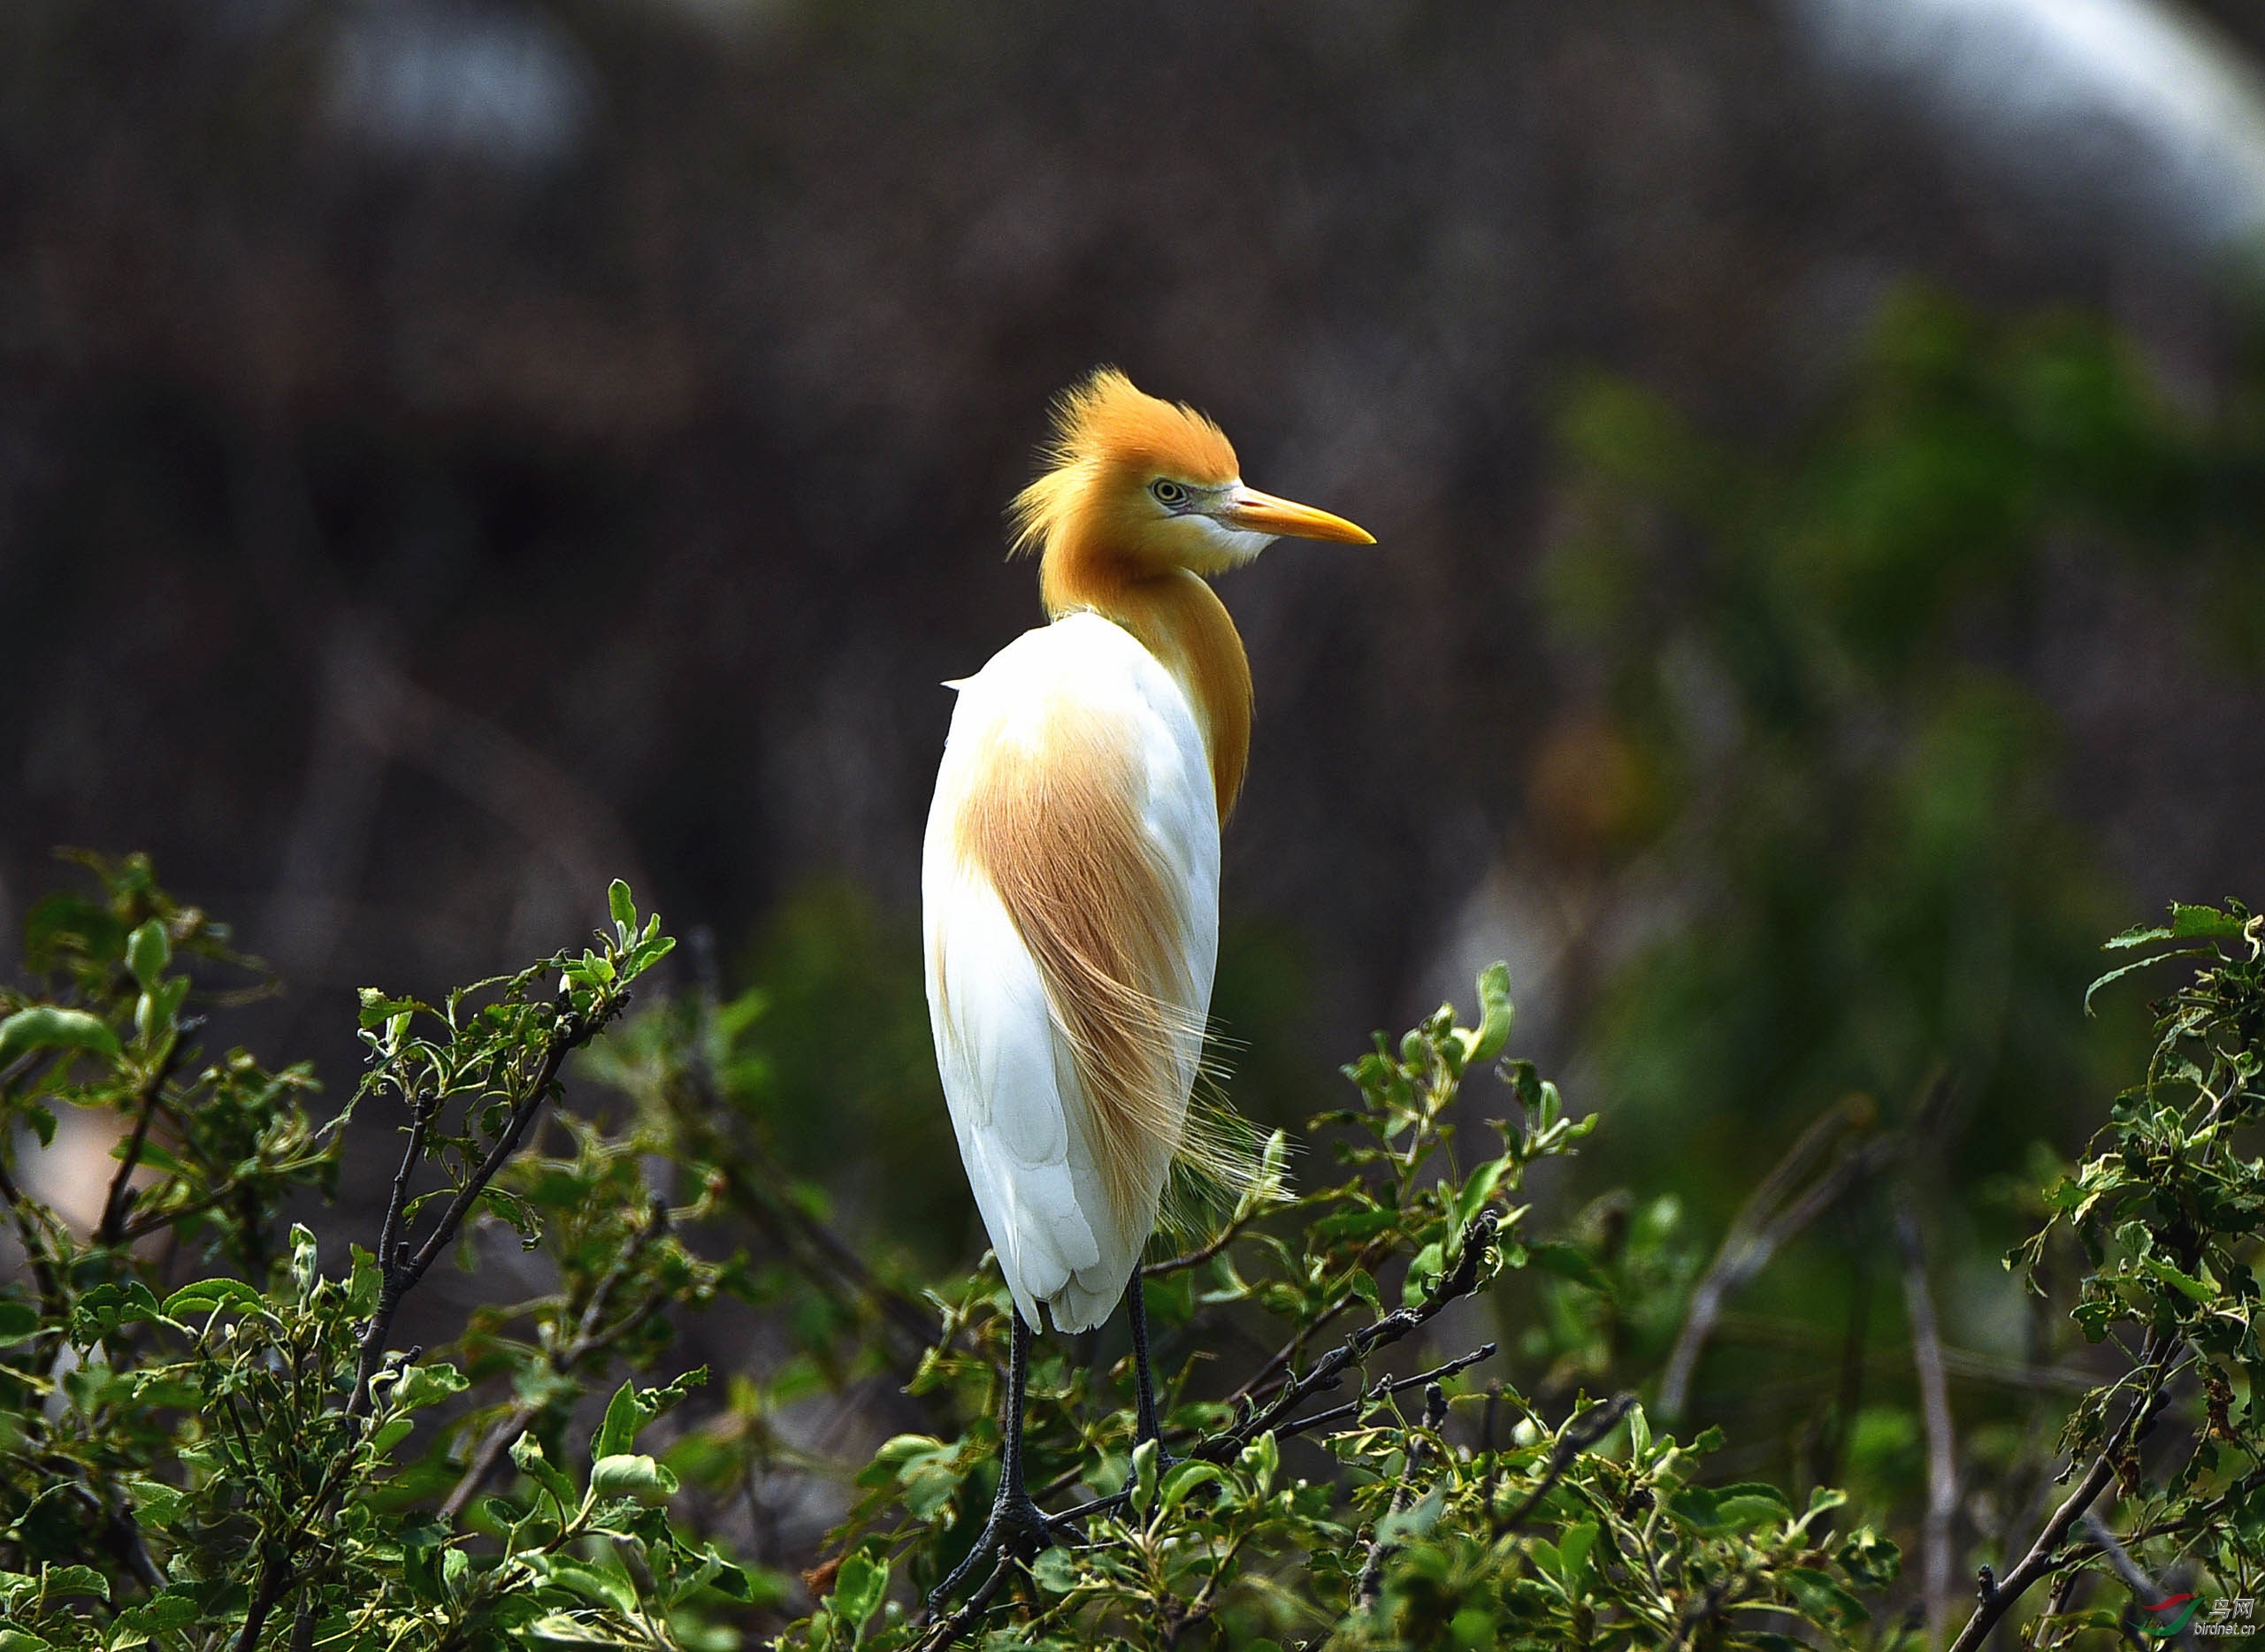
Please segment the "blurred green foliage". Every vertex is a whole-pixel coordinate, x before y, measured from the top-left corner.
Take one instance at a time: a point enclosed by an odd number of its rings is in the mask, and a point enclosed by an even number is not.
[[[1718,1220],[1739,1197],[1753,1153],[1781,1150],[1802,1124],[1851,1090],[1873,1096],[1891,1119],[1916,1104],[1940,1067],[1956,1074],[1952,1170],[1963,1180],[2008,1166],[2038,1135],[2067,1140],[2062,1097],[2097,1089],[2134,1046],[2093,1035],[2074,1011],[2095,943],[2129,908],[2062,807],[2055,719],[2016,669],[2045,562],[2056,555],[2116,553],[2149,567],[2188,566],[2204,593],[2253,577],[2265,524],[2265,432],[2246,404],[2203,426],[2166,403],[2116,333],[2079,315],[1998,322],[1939,294],[1911,290],[1886,305],[1842,393],[1802,432],[1764,456],[1727,451],[1695,432],[1658,398],[1618,379],[1590,379],[1570,395],[1561,422],[1576,524],[1552,549],[1542,585],[1557,634],[1596,685],[1595,711],[1635,772],[1614,851],[1648,860],[1649,884],[1669,903],[1653,938],[1604,983],[1584,1033],[1612,1107],[1644,1122],[1615,1149],[1632,1170],[1685,1166],[1682,1182]],[[2208,600],[2200,616],[2223,623],[2258,610]]]
[[[1603,375],[1577,380],[1561,404],[1566,524],[1540,570],[1545,612],[1578,703],[1544,743],[1530,795],[1547,844],[1579,876],[1607,881],[1617,905],[1567,1009],[1585,1092],[1615,1123],[1582,1184],[1673,1191],[1682,1246],[1731,1245],[1767,1169],[1837,1110],[1843,1152],[1892,1152],[1895,1173],[1859,1174],[1733,1289],[1697,1369],[1692,1404],[1750,1442],[1749,1465],[1855,1481],[1883,1500],[1912,1488],[1909,1459],[1883,1442],[1917,1434],[1917,1414],[1886,1203],[1893,1182],[1919,1200],[1960,1365],[1958,1408],[1993,1439],[2028,1404],[2009,1365],[2043,1359],[2049,1339],[1986,1266],[2026,1226],[2031,1166],[2075,1149],[2093,1112],[2071,1098],[2109,1094],[2145,1047],[2136,1004],[2110,998],[2095,1021],[2078,1010],[2098,937],[2128,921],[2131,903],[2074,815],[2057,712],[2033,687],[2035,607],[2057,564],[2110,558],[2194,599],[2193,626],[2225,669],[2265,666],[2265,375],[2239,380],[2207,417],[2174,404],[2114,328],[2070,312],[2006,320],[1917,287],[1890,299],[1833,395],[1801,427],[1756,450],[1726,447],[1642,387]],[[1666,1358],[1676,1327],[1629,1326],[1587,1374],[1619,1380]],[[1641,1228],[1626,1228],[1634,1266],[1660,1266]]]

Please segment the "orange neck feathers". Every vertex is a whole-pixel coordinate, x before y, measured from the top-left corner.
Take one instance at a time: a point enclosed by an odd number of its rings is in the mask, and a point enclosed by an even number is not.
[[[1061,557],[1050,547],[1042,567],[1041,593],[1049,617],[1090,609],[1125,628],[1166,668],[1187,695],[1207,745],[1220,822],[1224,825],[1240,792],[1250,747],[1254,704],[1253,684],[1245,651],[1226,608],[1205,580],[1182,568],[1144,575],[1131,574],[1123,560],[1104,554]]]
[[[1161,532],[1145,490],[1159,477],[1213,485],[1234,481],[1240,470],[1233,448],[1217,426],[1197,411],[1144,394],[1114,369],[1104,369],[1068,393],[1056,409],[1056,437],[1045,454],[1051,468],[1016,499],[1013,510],[1018,551],[1042,550],[1041,596],[1050,618],[1089,609],[1124,627],[1167,669],[1187,695],[1206,743],[1222,824],[1239,793],[1249,752],[1254,694],[1247,656],[1226,608],[1205,581],[1188,568],[1174,535]]]

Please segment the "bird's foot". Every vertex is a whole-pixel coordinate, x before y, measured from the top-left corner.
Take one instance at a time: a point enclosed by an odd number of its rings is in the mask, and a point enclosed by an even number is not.
[[[1075,1535],[1074,1526],[1048,1516],[1025,1491],[1002,1489],[989,1515],[984,1528],[960,1564],[928,1597],[928,1612],[933,1618],[982,1566],[997,1556],[1006,1555],[1026,1559]]]

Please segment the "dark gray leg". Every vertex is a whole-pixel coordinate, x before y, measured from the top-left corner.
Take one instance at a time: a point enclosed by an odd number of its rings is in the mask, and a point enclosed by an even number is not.
[[[1160,1439],[1145,1315],[1142,1269],[1136,1265],[1125,1297],[1129,1316],[1136,1364],[1136,1442]]]
[[[1003,1449],[999,1490],[984,1529],[960,1564],[928,1598],[931,1614],[964,1585],[976,1570],[1009,1546],[1032,1553],[1057,1541],[1057,1528],[1029,1495],[1025,1480],[1022,1449],[1023,1416],[1031,1331],[1016,1312],[1011,1331],[1007,1397],[1002,1419]]]

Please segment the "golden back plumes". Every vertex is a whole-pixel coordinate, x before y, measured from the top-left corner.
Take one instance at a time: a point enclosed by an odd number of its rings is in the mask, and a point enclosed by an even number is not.
[[[1188,1128],[1187,1050],[1201,1048],[1202,1020],[1186,1006],[1197,999],[1169,868],[1140,820],[1133,762],[1138,742],[1128,730],[1070,701],[1046,706],[1036,741],[995,732],[972,768],[982,780],[960,799],[953,831],[959,855],[991,883],[1037,966],[1054,1021],[1069,1046],[1088,1109],[1085,1132],[1112,1212],[1128,1225],[1151,1219],[1157,1179],[1174,1156],[1228,1188],[1248,1179],[1247,1157],[1214,1128]]]
[[[1217,424],[1194,409],[1142,393],[1118,368],[1104,366],[1059,397],[1053,410],[1053,436],[1041,454],[1047,471],[1022,491],[1011,506],[1016,554],[1069,549],[1089,527],[1106,530],[1116,513],[1109,508],[1123,485],[1135,491],[1158,475],[1205,485],[1233,481],[1240,473],[1233,447]]]

